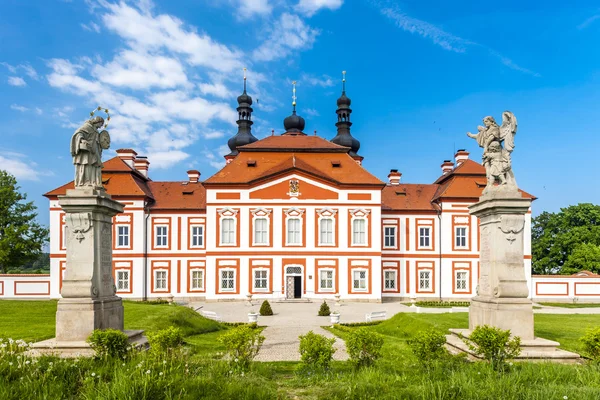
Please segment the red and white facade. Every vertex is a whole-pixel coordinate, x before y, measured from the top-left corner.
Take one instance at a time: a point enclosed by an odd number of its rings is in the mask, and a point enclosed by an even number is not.
[[[392,170],[387,184],[372,175],[347,153],[347,149],[315,136],[294,133],[270,137],[239,148],[239,154],[211,178],[201,182],[199,171],[188,171],[188,180],[173,182],[154,182],[148,176],[149,162],[130,149],[117,150],[118,156],[104,163],[103,178],[108,194],[125,205],[124,212],[114,218],[113,239],[113,271],[118,296],[135,299],[165,298],[172,295],[175,299],[240,300],[251,294],[256,298],[333,298],[337,294],[343,299],[374,302],[389,298],[449,299],[468,298],[474,295],[479,274],[479,240],[477,219],[468,213],[468,206],[477,201],[485,183],[485,172],[482,166],[468,159],[468,152],[458,151],[455,163],[444,163],[445,173],[433,184],[402,184],[400,172]],[[46,194],[50,201],[51,260],[50,297],[59,297],[66,261],[64,234],[64,215],[57,198],[73,185],[69,183]],[[525,272],[530,280],[531,245],[528,239],[525,244]],[[530,239],[531,219],[527,214],[525,237]]]

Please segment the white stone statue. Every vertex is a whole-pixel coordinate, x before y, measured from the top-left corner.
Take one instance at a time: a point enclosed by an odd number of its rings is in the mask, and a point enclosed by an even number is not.
[[[482,160],[486,170],[487,181],[487,185],[483,192],[484,194],[495,188],[499,190],[507,189],[517,191],[517,185],[512,169],[511,154],[514,149],[514,139],[517,129],[517,120],[513,113],[507,110],[503,114],[503,121],[502,126],[498,126],[493,117],[487,116],[483,120],[485,126],[478,126],[478,134],[466,133],[470,137],[476,139],[479,146],[484,149]],[[494,186],[497,181],[499,186]]]
[[[75,188],[79,188],[86,187],[96,189],[103,189],[101,174],[102,164],[101,158],[103,149],[109,149],[110,143],[110,137],[108,131],[105,130],[98,132],[104,125],[104,119],[98,115],[88,120],[79,128],[75,132],[72,137],[70,149],[75,167]]]

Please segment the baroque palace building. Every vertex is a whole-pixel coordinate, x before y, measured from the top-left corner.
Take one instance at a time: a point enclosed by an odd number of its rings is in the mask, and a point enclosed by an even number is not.
[[[156,182],[149,178],[149,160],[130,149],[117,149],[117,156],[104,163],[103,182],[108,194],[125,205],[124,212],[114,217],[113,238],[113,270],[118,296],[136,299],[160,298],[222,300],[245,299],[247,295],[264,299],[335,298],[370,301],[393,299],[467,299],[475,295],[479,272],[479,235],[477,218],[469,215],[468,206],[476,202],[486,184],[485,168],[469,158],[469,152],[458,150],[454,161],[444,160],[440,177],[432,184],[401,184],[401,173],[391,169],[386,184],[363,168],[359,141],[351,135],[351,102],[344,90],[337,102],[337,135],[331,140],[303,133],[306,121],[294,111],[284,122],[285,133],[258,140],[252,133],[252,99],[246,92],[246,79],[243,92],[238,98],[238,133],[227,142],[230,150],[223,168],[207,180],[200,181],[200,171],[190,170],[186,181]],[[59,297],[66,264],[64,214],[58,203],[58,197],[74,186],[72,181],[46,194],[50,202],[51,258],[50,297]],[[525,275],[531,280],[531,217],[528,213],[525,227]]]

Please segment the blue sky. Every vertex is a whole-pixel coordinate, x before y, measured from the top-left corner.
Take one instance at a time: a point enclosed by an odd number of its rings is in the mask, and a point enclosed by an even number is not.
[[[204,180],[222,166],[228,138],[235,134],[235,99],[242,89],[242,67],[248,67],[248,88],[255,101],[253,133],[260,138],[283,131],[283,118],[291,113],[291,80],[298,80],[298,111],[307,120],[306,131],[331,139],[335,134],[335,102],[341,91],[341,70],[347,70],[347,92],[353,104],[353,135],[359,139],[365,167],[384,181],[391,167],[401,170],[403,182],[432,183],[440,174],[440,164],[463,147],[478,161],[482,152],[464,132],[475,131],[484,116],[491,115],[500,121],[503,110],[512,110],[520,121],[513,160],[518,186],[540,198],[534,203],[534,215],[581,202],[598,202],[600,71],[600,7],[597,2],[577,2],[577,7],[558,1],[532,2],[506,1],[484,7],[479,1],[446,2],[366,0],[239,0],[117,1],[4,0],[0,16],[0,117],[1,121],[0,166],[16,175],[22,187],[40,208],[40,219],[47,224],[47,201],[41,194],[71,180],[73,172],[68,147],[73,131],[96,105],[110,108],[112,119],[109,128],[113,142],[107,158],[118,148],[130,147],[150,159],[150,176],[155,180],[184,180],[188,168],[199,168]]]

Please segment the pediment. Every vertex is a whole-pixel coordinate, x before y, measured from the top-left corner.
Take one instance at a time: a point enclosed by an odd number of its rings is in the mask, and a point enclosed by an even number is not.
[[[250,199],[287,200],[294,198],[301,200],[335,200],[339,198],[338,192],[333,188],[321,187],[324,185],[318,185],[306,179],[295,176],[290,176],[283,179],[278,179],[270,183],[264,184],[258,188],[250,191],[249,195]]]

